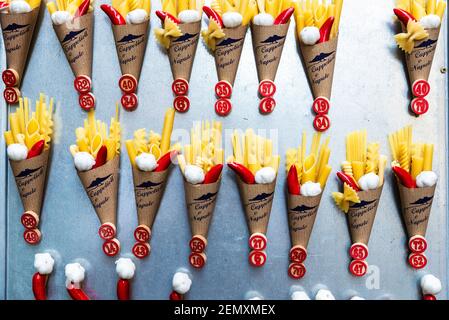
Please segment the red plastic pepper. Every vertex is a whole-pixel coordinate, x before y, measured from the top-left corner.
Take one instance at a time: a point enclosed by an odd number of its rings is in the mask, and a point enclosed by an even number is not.
[[[9,3],[5,2],[0,2],[0,10],[1,10],[5,9],[9,7]]]
[[[431,294],[427,294],[423,296],[423,300],[437,300],[435,296]]]
[[[178,155],[178,151],[174,150],[172,151],[166,153],[166,154],[159,158],[158,162],[157,160],[158,165],[154,171],[155,172],[160,172],[165,170],[169,167],[172,162],[172,158],[176,157]]]
[[[289,194],[296,195],[300,195],[300,185],[298,180],[297,169],[295,165],[292,165],[289,170],[287,178],[287,182],[288,190]]]
[[[32,288],[34,296],[36,300],[47,300],[46,291],[46,284],[48,275],[43,275],[38,272],[37,272],[33,275],[32,282]]]
[[[293,14],[294,13],[294,9],[295,8],[291,7],[283,11],[278,15],[274,21],[274,25],[278,25],[287,23]]]
[[[203,182],[203,184],[207,184],[214,183],[218,180],[221,174],[223,167],[223,165],[222,164],[218,164],[214,166],[206,173],[205,178]]]
[[[236,173],[237,173],[244,183],[248,184],[254,184],[255,182],[255,177],[251,171],[240,163],[232,162],[231,162],[227,165]]]
[[[103,145],[99,150],[96,157],[94,167],[93,165],[92,169],[97,168],[105,164],[107,159],[107,147]]]
[[[27,159],[30,159],[34,157],[39,156],[42,152],[44,148],[45,142],[44,140],[39,140],[34,144],[28,152],[27,157]]]
[[[70,296],[73,300],[90,300],[90,299],[85,292],[81,289],[73,287],[69,288],[67,288],[67,290]]]
[[[353,189],[357,192],[361,190],[360,189],[358,186],[358,185],[354,179],[354,178],[348,175],[343,172],[339,171],[338,173],[337,171],[337,176],[342,182],[347,184]]]
[[[110,5],[104,4],[103,3],[100,7],[108,16],[113,24],[116,25],[124,25],[127,23],[126,22],[123,16],[115,9]]]
[[[88,12],[90,4],[90,0],[84,0],[78,8],[74,16],[74,18],[76,18],[80,17],[84,15]]]
[[[173,301],[180,300],[184,300],[183,295],[182,295],[175,291],[172,291],[169,297],[169,299]]]
[[[117,283],[117,296],[118,300],[129,300],[130,298],[130,285],[129,280],[125,279],[119,279]]]
[[[163,24],[165,21],[165,20],[167,17],[177,24],[180,24],[181,22],[181,21],[169,13],[162,11],[158,10],[157,9],[156,14]]]
[[[393,166],[392,169],[396,176],[400,181],[406,188],[415,188],[417,187],[416,182],[413,178],[410,173],[409,173],[405,170],[399,166]]]
[[[223,27],[224,25],[221,16],[213,9],[207,6],[203,6],[203,8],[202,8],[204,12],[210,20],[211,19],[212,19],[216,21],[220,27]]]
[[[328,18],[321,27],[320,30],[320,38],[318,42],[319,43],[327,42],[329,40],[333,24],[335,19],[332,16]]]
[[[393,10],[398,19],[402,22],[404,26],[408,26],[407,25],[410,20],[415,21],[416,21],[415,17],[410,13],[402,9],[396,8]]]

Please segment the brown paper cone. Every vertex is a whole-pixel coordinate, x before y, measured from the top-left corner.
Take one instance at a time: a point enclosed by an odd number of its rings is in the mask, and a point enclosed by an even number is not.
[[[363,191],[357,193],[361,202],[357,203],[351,205],[347,214],[350,233],[351,235],[352,243],[361,243],[368,245],[369,240],[372,228],[375,218],[383,186],[373,190]]]
[[[167,170],[160,172],[145,172],[133,167],[132,169],[135,195],[138,218],[138,224],[147,226],[151,229],[157,214],[164,191],[169,170]]]
[[[321,97],[331,98],[332,85],[338,41],[338,35],[336,37],[326,42],[316,44],[311,46],[305,45],[300,41],[300,47],[306,69],[309,82],[314,98]]]
[[[321,199],[322,193],[317,196],[309,197],[298,195],[287,194],[288,213],[289,227],[292,246],[299,245],[306,249],[307,249],[308,244],[315,220]]]
[[[10,14],[12,13],[0,13],[0,22],[2,30],[6,54],[7,68],[13,69],[19,74],[19,85],[23,76],[29,50],[38,16],[40,7],[38,7],[27,13]]]
[[[93,11],[85,15],[70,22],[60,25],[53,25],[53,27],[59,40],[73,73],[76,77],[82,75],[92,77],[92,66],[94,19]]]
[[[417,80],[422,79],[428,81],[429,76],[435,52],[439,35],[440,28],[435,28],[433,29],[425,29],[429,33],[429,37],[422,41],[416,41],[415,46],[411,54],[407,54],[405,55],[410,84],[411,86]]]
[[[143,23],[137,24],[116,25],[112,25],[112,28],[118,57],[122,74],[131,74],[138,80],[139,80],[145,54],[147,40],[148,38],[148,33],[149,17]]]
[[[30,159],[19,161],[9,161],[13,172],[24,209],[24,211],[32,211],[40,216],[42,206],[45,192],[45,184],[50,150],[45,150],[38,156]]]
[[[194,59],[198,43],[201,26],[201,21],[193,23],[188,23],[180,24],[179,26],[183,35],[177,38],[172,39],[169,47],[168,52],[173,78],[176,79],[181,78],[189,81],[190,79]]]
[[[242,51],[247,30],[247,25],[234,28],[224,28],[225,37],[217,41],[216,48],[214,52],[214,56],[218,79],[227,81],[233,86],[235,80],[238,67]]]
[[[85,172],[78,172],[79,177],[94,208],[101,223],[102,224],[109,222],[116,226],[116,218],[119,172],[120,156],[115,156],[114,158],[102,166]]]
[[[251,25],[252,40],[259,82],[266,79],[274,81],[282,53],[289,26],[289,21],[288,23],[279,25],[267,26]]]
[[[220,185],[221,177],[217,182],[209,184],[200,184],[194,185],[184,181],[184,186],[186,203],[188,210],[190,224],[192,236],[201,235],[207,239],[208,230],[211,222]]]
[[[266,234],[271,211],[275,188],[276,180],[269,184],[246,184],[237,176],[237,180],[240,192],[241,199],[245,210],[248,227],[251,234],[253,234],[257,232]]]
[[[435,192],[436,184],[432,187],[418,188],[405,188],[399,181],[398,183],[399,193],[401,201],[402,213],[409,238],[415,235],[425,236],[429,217],[431,212],[431,208]]]

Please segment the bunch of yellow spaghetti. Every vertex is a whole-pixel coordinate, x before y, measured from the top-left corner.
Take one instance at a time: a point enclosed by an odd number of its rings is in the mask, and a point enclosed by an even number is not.
[[[404,10],[412,14],[414,18],[418,21],[425,16],[433,14],[438,15],[442,19],[447,5],[445,1],[441,0],[397,0],[396,7]]]
[[[85,0],[56,0],[56,2],[52,1],[49,1],[46,3],[47,9],[51,15],[58,11],[65,11],[69,13],[72,18],[79,10],[82,5],[84,1]],[[92,12],[93,8],[94,0],[91,0],[89,4],[87,12]]]

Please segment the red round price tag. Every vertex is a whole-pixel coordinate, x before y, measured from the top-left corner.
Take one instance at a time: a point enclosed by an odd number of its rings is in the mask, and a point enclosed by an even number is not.
[[[295,279],[299,279],[303,278],[306,272],[306,270],[305,266],[301,263],[298,263],[294,262],[296,263],[291,263],[288,268],[288,273],[291,278]]]
[[[431,301],[437,300],[435,296],[431,294],[427,294],[423,296],[423,300],[433,300]]]
[[[207,245],[207,239],[204,237],[200,235],[197,235],[193,236],[189,243],[189,246],[192,252],[197,253],[202,253],[205,249]]]
[[[220,98],[230,98],[232,94],[232,87],[230,83],[226,81],[222,80],[215,85],[215,94]]]
[[[249,239],[249,246],[251,249],[260,251],[265,249],[267,245],[267,238],[264,234],[260,233],[255,233],[251,235]]]
[[[422,98],[426,97],[429,94],[430,90],[430,85],[426,80],[422,79],[415,81],[412,86],[412,92],[415,97]]]
[[[264,265],[267,259],[267,256],[265,252],[264,251],[260,251],[254,250],[250,252],[249,257],[249,262],[252,266],[256,267],[260,267]]]
[[[259,111],[263,114],[268,114],[272,112],[276,106],[276,101],[271,97],[266,97],[262,99],[259,104]]]
[[[32,211],[27,211],[22,215],[21,220],[21,222],[23,226],[27,229],[36,229],[39,223],[39,216],[35,213]]]
[[[179,96],[174,99],[174,106],[175,110],[181,113],[183,113],[189,110],[190,106],[190,102],[187,96]]]
[[[221,116],[226,116],[231,112],[232,106],[230,99],[222,98],[218,100],[217,100],[214,107],[217,114]]]
[[[323,114],[327,114],[330,108],[330,103],[328,99],[324,97],[319,97],[315,99],[312,106],[315,113],[319,115]]]
[[[368,267],[367,263],[363,260],[354,260],[350,263],[349,270],[353,276],[361,277],[365,275],[367,271]]]
[[[105,240],[109,240],[114,238],[116,234],[116,230],[115,226],[111,223],[103,223],[99,228],[98,232],[101,239]]]
[[[269,97],[274,95],[276,91],[276,86],[274,82],[270,80],[264,80],[260,82],[258,90],[259,90],[259,94],[263,97]]]
[[[427,100],[424,98],[416,98],[412,100],[411,104],[411,108],[413,112],[417,115],[421,115],[426,113],[427,112],[429,108],[429,104]]]
[[[150,240],[151,236],[151,231],[149,227],[145,225],[140,225],[135,229],[134,233],[134,237],[136,241],[141,242],[147,242]]]
[[[3,71],[2,75],[2,79],[6,87],[13,87],[17,85],[18,83],[19,76],[17,72],[15,70],[11,69],[7,69]]]
[[[408,244],[409,245],[409,249],[414,253],[422,253],[426,251],[428,245],[426,239],[422,236],[418,235],[414,235],[416,236],[411,237]]]
[[[31,245],[34,245],[40,242],[41,238],[41,232],[37,229],[28,229],[24,231],[23,237],[26,242]]]
[[[115,256],[120,250],[120,242],[117,240],[119,239],[113,239],[105,241],[102,247],[103,248],[103,252],[108,256]]]
[[[135,243],[132,249],[133,255],[140,259],[142,259],[146,257],[150,254],[151,248],[149,244],[147,243],[146,243],[139,242]]]
[[[5,100],[8,104],[15,104],[18,102],[20,95],[20,90],[14,87],[8,87],[4,89],[3,96]]]
[[[199,269],[203,268],[205,264],[207,259],[205,254],[204,253],[200,253],[192,252],[189,257],[189,261],[192,267]]]
[[[427,264],[427,259],[425,255],[421,253],[413,253],[409,255],[408,261],[411,267],[412,267],[415,269],[420,269],[424,268]]]
[[[289,254],[290,259],[292,262],[301,263],[305,261],[307,257],[307,250],[303,247],[299,245],[292,247]]]
[[[315,129],[320,132],[326,131],[330,126],[330,121],[328,117],[326,115],[322,114],[323,115],[317,115],[314,120],[313,124]]]
[[[122,96],[121,101],[122,107],[127,111],[132,111],[136,109],[138,104],[138,99],[136,94],[134,93],[126,93]]]
[[[82,94],[79,97],[79,104],[82,109],[86,111],[90,111],[91,109],[95,107],[95,96],[90,92]]]
[[[135,93],[137,90],[137,80],[133,75],[129,74],[126,74],[119,78],[119,86],[122,91],[126,93]]]
[[[91,91],[92,87],[92,83],[91,78],[85,75],[81,75],[77,77],[76,77],[74,81],[74,86],[76,91],[80,93],[87,93]]]
[[[175,80],[174,80],[172,84],[172,89],[173,93],[177,96],[182,96],[187,94],[189,88],[189,84],[188,83],[185,79],[179,78]]]
[[[365,244],[361,243],[354,243],[350,248],[349,253],[350,257],[355,260],[365,260],[368,256],[368,248]]]

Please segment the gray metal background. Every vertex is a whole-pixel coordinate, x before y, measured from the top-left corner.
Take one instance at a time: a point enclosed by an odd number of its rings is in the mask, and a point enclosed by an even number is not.
[[[338,188],[336,179],[332,176],[326,188],[310,243],[306,278],[297,282],[287,276],[289,241],[284,190],[285,171],[280,171],[268,234],[268,262],[262,269],[251,268],[247,262],[247,228],[233,174],[226,169],[210,233],[206,267],[200,271],[192,270],[193,284],[188,299],[242,299],[247,290],[257,290],[267,299],[288,299],[291,285],[299,284],[312,294],[319,283],[328,286],[340,300],[347,298],[352,290],[369,299],[384,298],[419,299],[418,280],[422,272],[416,272],[407,266],[406,236],[401,221],[391,175],[388,171],[386,184],[371,237],[369,263],[378,267],[371,270],[378,276],[379,289],[368,289],[366,278],[356,279],[347,272],[349,239],[345,216],[333,205],[330,193]],[[77,96],[72,85],[73,77],[50,23],[48,12],[41,12],[36,38],[22,88],[24,95],[35,99],[41,90],[60,101],[55,120],[56,126],[51,167],[41,225],[43,240],[37,247],[27,246],[22,239],[23,228],[20,223],[22,208],[6,157],[0,157],[0,181],[6,184],[6,192],[1,194],[0,235],[0,298],[15,299],[32,299],[31,285],[34,253],[51,250],[56,259],[55,270],[49,281],[49,299],[66,299],[64,265],[80,258],[87,271],[85,289],[94,299],[115,299],[115,259],[106,257],[101,251],[101,241],[97,234],[99,222],[78,180],[68,148],[75,141],[74,131],[87,115],[77,106]],[[445,25],[442,29],[430,79],[432,90],[428,98],[432,109],[418,120],[407,112],[409,93],[401,54],[394,43],[393,35],[396,30],[392,17],[393,1],[346,0],[343,10],[330,116],[333,124],[330,130],[332,152],[330,161],[335,170],[344,156],[344,137],[351,130],[368,128],[369,141],[381,141],[382,152],[389,155],[386,134],[410,123],[414,125],[415,138],[436,143],[434,166],[440,178],[428,230],[428,266],[424,272],[432,272],[442,280],[445,289],[439,298],[447,298],[447,174],[446,75],[439,70],[446,65],[447,30]],[[305,129],[312,134],[311,95],[297,50],[292,22],[277,75],[277,108],[269,117],[258,114],[257,79],[249,31],[246,39],[233,97],[232,115],[222,119],[224,128],[278,129],[277,149],[283,155],[288,147],[299,145],[300,132]],[[188,242],[190,235],[183,196],[182,178],[178,168],[173,168],[155,225],[151,258],[136,262],[137,272],[133,285],[133,299],[166,299],[170,293],[172,275],[179,267],[188,267]],[[160,132],[166,107],[170,105],[173,99],[170,87],[172,80],[168,60],[152,36],[148,44],[138,95],[140,104],[136,112],[122,112],[123,139],[130,138],[134,130],[143,127]],[[97,7],[95,23],[94,65],[93,86],[97,101],[97,118],[109,121],[120,95],[117,85],[119,68],[108,18]],[[213,58],[201,43],[198,48],[190,85],[191,109],[187,114],[176,114],[175,129],[190,129],[194,120],[217,119],[213,107],[216,76]],[[123,151],[119,195],[118,236],[122,246],[122,255],[129,255],[133,242],[133,231],[137,224],[130,166],[127,155]],[[7,108],[2,100],[1,132],[6,128]],[[150,32],[160,24],[153,12]],[[2,48],[0,68],[4,69],[5,54]],[[0,150],[5,156],[5,144],[1,138]],[[231,153],[230,140],[226,139],[227,154]],[[161,8],[158,1],[154,1],[153,10]]]

